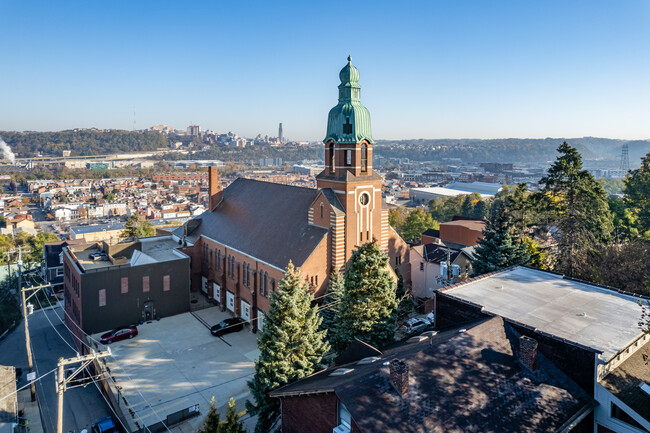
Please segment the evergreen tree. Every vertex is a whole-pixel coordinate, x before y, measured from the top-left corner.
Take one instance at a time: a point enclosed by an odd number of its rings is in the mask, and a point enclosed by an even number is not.
[[[474,257],[472,261],[472,267],[474,275],[479,275],[517,264],[524,264],[528,262],[530,258],[526,246],[521,240],[513,231],[507,207],[507,200],[499,200],[494,202],[490,220],[488,222],[483,232],[483,238],[478,240],[478,244],[475,250]]]
[[[525,183],[519,183],[508,195],[508,206],[511,217],[513,227],[517,236],[526,236],[529,228],[533,223],[532,218],[532,211],[530,202],[528,199],[529,194]]]
[[[318,314],[317,307],[312,306],[313,296],[299,273],[290,261],[283,279],[279,282],[277,290],[272,292],[269,311],[265,316],[264,327],[258,342],[260,355],[255,364],[255,375],[248,385],[255,403],[247,401],[246,406],[251,415],[257,415],[258,419],[255,432],[259,433],[268,432],[279,416],[280,403],[278,399],[269,397],[269,392],[313,373],[320,363],[323,356],[329,349],[329,344],[324,340],[326,332],[318,330],[322,320]]]
[[[155,236],[155,229],[152,224],[148,221],[144,220],[141,221],[138,215],[134,214],[128,218],[125,224],[124,229],[121,234],[121,238],[141,238]]]
[[[322,317],[321,330],[327,330],[327,338],[330,339],[336,333],[335,328],[335,317],[344,292],[344,280],[341,274],[337,271],[333,271],[330,277],[328,288],[321,307],[319,313]]]
[[[240,417],[236,411],[235,402],[234,398],[231,397],[229,401],[228,406],[226,413],[226,418],[220,426],[219,433],[245,433],[243,426],[239,419]]]
[[[650,240],[650,152],[642,160],[641,168],[630,171],[625,180],[625,199],[626,203],[633,213],[637,220],[637,226],[639,233]]]
[[[465,197],[461,206],[461,210],[460,211],[461,215],[467,217],[471,217],[472,213],[473,213],[474,205],[472,201],[472,199],[469,195],[465,196]]]
[[[220,433],[220,417],[216,409],[215,397],[213,396],[210,402],[210,408],[201,428],[199,429],[199,433]]]
[[[395,272],[398,278],[396,290],[396,299],[398,303],[397,312],[397,321],[401,323],[409,316],[414,312],[415,307],[412,294],[410,290],[405,287],[403,277],[400,272],[399,268],[395,268]]]
[[[474,206],[471,216],[472,218],[483,219],[487,218],[489,210],[489,208],[487,202],[483,200],[479,200]]]
[[[592,254],[597,250],[598,243],[608,241],[613,225],[605,193],[602,187],[587,170],[582,169],[582,160],[577,150],[565,142],[556,149],[560,154],[554,164],[549,168],[547,176],[540,180],[541,191],[535,195],[536,201],[547,217],[546,223],[552,230],[557,227],[558,253],[555,268],[569,276],[587,278],[590,272],[589,262]]]
[[[345,290],[336,319],[336,333],[333,344],[339,354],[355,337],[375,347],[381,347],[392,341],[395,329],[395,311],[397,304],[395,293],[395,282],[390,274],[388,256],[380,250],[377,240],[361,245],[352,254],[345,276]]]

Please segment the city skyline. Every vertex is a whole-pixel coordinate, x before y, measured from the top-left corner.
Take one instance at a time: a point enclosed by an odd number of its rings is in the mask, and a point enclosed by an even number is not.
[[[246,137],[277,134],[278,123],[283,122],[285,136],[292,140],[321,140],[325,137],[324,115],[336,102],[333,77],[345,65],[348,54],[360,71],[361,101],[370,110],[374,139],[451,138],[528,138],[593,136],[626,139],[650,138],[650,86],[646,83],[650,72],[650,4],[642,1],[550,2],[539,4],[508,1],[486,4],[470,1],[460,3],[424,2],[403,7],[387,2],[360,3],[350,12],[343,3],[311,4],[288,2],[272,5],[260,3],[214,5],[205,1],[184,5],[118,2],[106,5],[60,3],[0,4],[0,16],[20,18],[4,20],[0,48],[10,62],[3,67],[3,102],[0,106],[0,130],[59,130],[76,128],[133,129],[134,109],[137,130],[164,123],[182,129],[192,124],[220,132],[232,131]]]

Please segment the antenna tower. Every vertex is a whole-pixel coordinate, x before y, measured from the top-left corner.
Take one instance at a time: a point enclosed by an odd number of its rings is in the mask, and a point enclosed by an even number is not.
[[[629,148],[627,143],[624,143],[622,147],[621,159],[620,164],[620,170],[621,170],[626,173],[628,172],[630,168],[629,161]]]

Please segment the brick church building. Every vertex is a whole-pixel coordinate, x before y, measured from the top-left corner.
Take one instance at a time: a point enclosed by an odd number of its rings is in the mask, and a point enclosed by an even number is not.
[[[359,72],[348,57],[348,63],[340,72],[339,103],[329,112],[325,144],[325,170],[317,176],[317,189],[298,187],[240,178],[222,190],[216,167],[209,167],[210,202],[208,210],[175,231],[174,235],[187,246],[181,250],[191,257],[192,290],[200,290],[217,301],[225,309],[249,321],[252,331],[263,328],[263,313],[268,310],[270,293],[276,288],[290,260],[301,273],[317,296],[325,293],[331,270],[343,270],[355,249],[375,238],[390,258],[391,269],[399,268],[406,284],[410,286],[410,271],[407,245],[389,225],[387,208],[382,196],[382,179],[373,169],[373,144],[369,112],[360,102]]]

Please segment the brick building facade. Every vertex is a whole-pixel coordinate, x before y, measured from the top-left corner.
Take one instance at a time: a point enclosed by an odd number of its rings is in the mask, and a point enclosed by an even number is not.
[[[400,270],[406,284],[410,286],[410,270],[407,245],[388,224],[388,210],[381,194],[382,178],[372,169],[372,141],[369,114],[359,101],[358,70],[349,62],[340,73],[339,103],[329,112],[327,134],[324,141],[326,162],[325,170],[317,176],[317,190],[239,178],[222,191],[216,167],[209,167],[209,210],[176,230],[173,235],[185,246],[181,250],[191,257],[191,272],[192,290],[201,291],[231,312],[248,320],[253,331],[263,326],[263,313],[269,309],[269,295],[275,289],[289,262],[297,267],[317,297],[326,290],[330,273],[334,270],[343,271],[355,248],[375,239],[390,258],[391,268]]]

